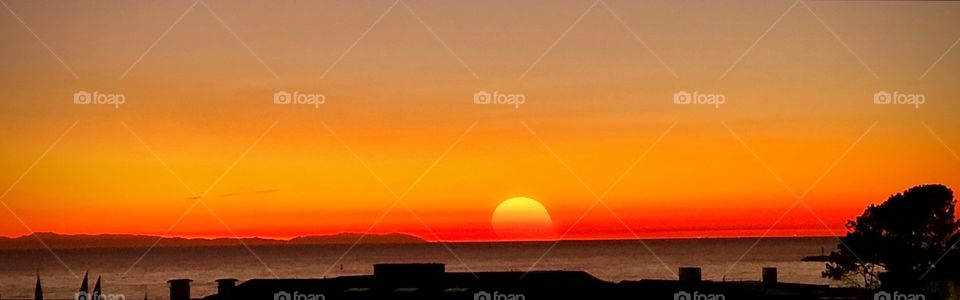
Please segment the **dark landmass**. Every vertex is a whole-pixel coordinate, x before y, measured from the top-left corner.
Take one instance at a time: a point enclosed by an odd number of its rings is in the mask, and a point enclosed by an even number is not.
[[[217,238],[213,239],[168,237],[162,238],[158,236],[109,234],[103,235],[66,235],[54,233],[37,233],[13,238],[0,237],[0,250],[20,250],[45,249],[44,243],[48,248],[59,249],[84,248],[130,248],[151,247],[156,243],[155,247],[205,247],[240,246],[242,242],[248,246],[308,245],[351,245],[360,239],[359,244],[408,244],[427,243],[427,241],[415,236],[397,233],[383,234],[368,234],[361,239],[361,234],[355,233],[344,233],[332,235],[303,236],[287,240],[259,238]]]
[[[0,250],[28,250],[45,249],[44,244],[48,247],[54,249],[138,248],[156,247],[229,247],[242,246],[241,241],[248,246],[287,246],[310,245],[351,245],[359,240],[359,245],[410,244],[423,244],[432,243],[417,236],[403,233],[375,234],[368,234],[361,239],[361,233],[342,233],[330,235],[318,235],[302,236],[290,239],[264,238],[255,237],[238,239],[234,238],[195,238],[165,237],[146,235],[118,234],[81,234],[77,235],[39,232],[34,235],[26,235],[18,237],[0,237]],[[666,241],[673,243],[690,243],[690,247],[697,247],[697,243],[721,240],[753,240],[753,238],[737,237],[720,237],[716,238],[692,238],[644,239],[651,243]],[[636,242],[634,239],[584,240],[568,239],[561,243]],[[551,243],[555,241],[460,241],[455,243]],[[835,237],[766,237],[765,240],[775,240],[820,239],[832,241]],[[803,257],[801,261],[822,261],[820,256]]]
[[[807,256],[801,259],[801,261],[806,262],[826,262],[830,261],[830,260],[829,256],[823,255],[817,255],[813,256]]]

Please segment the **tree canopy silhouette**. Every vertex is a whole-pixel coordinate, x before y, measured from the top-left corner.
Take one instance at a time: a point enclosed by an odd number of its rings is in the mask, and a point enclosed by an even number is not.
[[[930,269],[943,258],[949,248],[954,245],[958,224],[955,215],[955,201],[952,190],[942,185],[919,185],[890,197],[880,205],[870,205],[861,215],[847,223],[848,233],[839,239],[838,250],[830,253],[823,277],[838,280],[844,280],[868,288],[875,288],[879,286],[920,286]]]

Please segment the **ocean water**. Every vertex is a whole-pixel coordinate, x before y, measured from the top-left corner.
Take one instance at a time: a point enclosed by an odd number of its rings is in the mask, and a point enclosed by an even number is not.
[[[224,278],[250,279],[255,278],[319,278],[372,273],[372,265],[376,263],[444,262],[448,271],[461,272],[551,270],[583,270],[601,279],[612,281],[648,279],[676,279],[677,268],[683,266],[702,266],[704,280],[760,280],[761,267],[778,267],[780,281],[787,282],[839,285],[841,283],[820,278],[824,262],[800,262],[804,256],[821,254],[822,249],[829,251],[836,247],[836,238],[763,238],[747,253],[757,238],[715,239],[620,241],[563,241],[551,249],[552,242],[419,244],[409,245],[359,245],[348,252],[349,245],[251,247],[252,253],[243,247],[155,248],[145,255],[146,248],[106,249],[73,249],[55,250],[56,256],[45,250],[15,251],[0,251],[0,299],[32,299],[36,273],[40,274],[46,299],[72,299],[80,284],[84,272],[89,271],[91,289],[97,276],[103,276],[102,286],[105,294],[123,295],[128,299],[142,299],[147,292],[150,299],[166,299],[168,295],[166,281],[175,278],[186,278],[194,280],[191,293],[195,297],[216,293],[215,279]],[[58,256],[69,269],[60,263]]]

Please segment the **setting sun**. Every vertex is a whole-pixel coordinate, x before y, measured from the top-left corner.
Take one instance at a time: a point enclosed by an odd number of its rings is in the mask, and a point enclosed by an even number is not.
[[[493,214],[492,219],[492,224],[495,232],[501,239],[516,240],[537,240],[552,239],[556,237],[555,229],[550,215],[544,206],[536,200],[525,197],[515,197],[504,201],[498,205]]]

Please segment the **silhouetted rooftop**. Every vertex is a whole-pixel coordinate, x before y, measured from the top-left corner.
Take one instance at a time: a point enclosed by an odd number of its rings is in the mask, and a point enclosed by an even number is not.
[[[252,279],[235,286],[232,290],[201,298],[207,300],[257,299],[294,300],[359,299],[443,299],[508,300],[563,299],[673,299],[681,293],[687,293],[691,295],[723,295],[724,299],[872,299],[873,294],[866,290],[858,289],[834,288],[824,285],[817,285],[751,281],[727,282],[704,281],[656,280],[623,281],[619,283],[604,281],[582,271],[485,272],[445,272],[443,264],[383,264],[374,266],[374,275],[346,276],[322,279]]]

